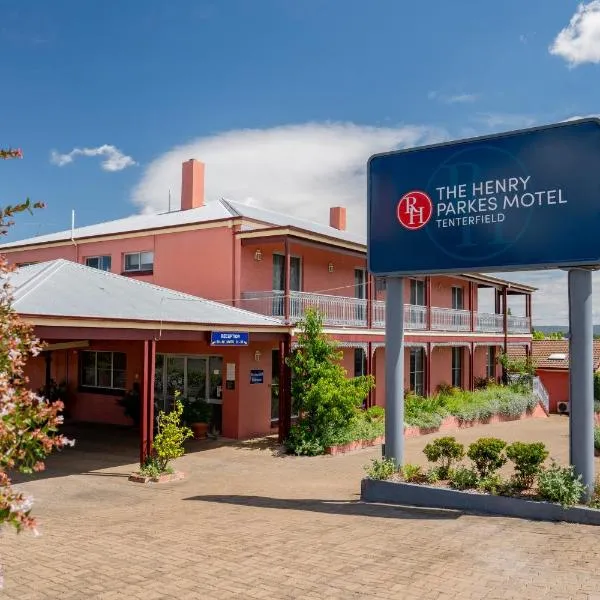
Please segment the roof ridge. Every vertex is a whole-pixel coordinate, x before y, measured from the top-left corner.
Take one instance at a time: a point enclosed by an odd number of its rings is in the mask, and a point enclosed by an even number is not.
[[[98,269],[72,261],[61,258],[48,261],[48,266],[44,267],[44,271],[54,264],[58,266],[67,266],[79,269],[83,271],[93,272],[96,276],[128,281],[134,284],[144,287],[150,287],[162,292],[167,292],[173,295],[181,297],[182,300],[194,301],[209,304],[218,307],[225,307],[235,312],[260,316],[271,321],[276,324],[281,324],[281,321],[275,318],[213,300],[190,294],[148,282],[141,281],[108,271]],[[38,263],[37,264],[42,265],[45,263]]]

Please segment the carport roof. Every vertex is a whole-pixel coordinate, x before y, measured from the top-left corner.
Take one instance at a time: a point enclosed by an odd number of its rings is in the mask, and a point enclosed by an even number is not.
[[[13,289],[14,307],[18,313],[36,322],[37,318],[80,319],[110,321],[159,323],[163,326],[178,324],[210,328],[215,326],[234,327],[266,331],[284,328],[280,320],[223,304],[93,268],[63,259],[57,259],[20,268],[10,275],[10,283]]]

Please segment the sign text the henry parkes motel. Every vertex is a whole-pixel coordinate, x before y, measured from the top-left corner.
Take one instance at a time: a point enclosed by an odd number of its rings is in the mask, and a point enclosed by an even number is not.
[[[596,177],[585,176],[600,171],[600,120],[585,119],[556,125],[495,136],[377,155],[369,160],[368,241],[369,269],[376,275],[396,275],[453,272],[515,270],[594,264],[600,263],[600,191]]]

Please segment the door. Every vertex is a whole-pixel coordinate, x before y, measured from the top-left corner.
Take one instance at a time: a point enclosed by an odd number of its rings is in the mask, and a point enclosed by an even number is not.
[[[165,365],[165,385],[162,410],[169,412],[172,408],[175,395],[175,392],[185,393],[185,357],[173,356],[166,356]]]
[[[359,300],[365,301],[366,297],[367,286],[366,284],[367,278],[366,271],[363,269],[354,269],[354,296]],[[355,319],[360,322],[366,321],[366,302],[357,302],[355,313]]]
[[[271,388],[271,421],[273,425],[278,421],[279,417],[279,374],[280,376],[279,367],[279,349],[273,349],[271,355],[271,381],[272,379]]]
[[[273,279],[272,277],[274,295],[273,302],[273,316],[284,316],[284,300],[283,300],[285,288],[285,256],[282,254],[273,254]],[[302,315],[297,313],[300,307],[297,296],[295,299],[293,292],[299,292],[301,289],[301,257],[290,256],[290,291],[292,297],[290,303],[290,316],[301,317]]]

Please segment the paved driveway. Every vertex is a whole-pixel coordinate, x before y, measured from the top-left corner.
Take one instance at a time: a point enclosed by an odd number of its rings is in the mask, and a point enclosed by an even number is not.
[[[198,446],[177,464],[189,475],[185,481],[150,488],[126,481],[135,459],[135,447],[127,438],[111,440],[112,457],[107,458],[100,445],[82,432],[79,447],[52,458],[47,476],[23,485],[36,499],[36,513],[41,521],[43,536],[4,534],[0,541],[0,552],[5,569],[4,599],[18,600],[33,598],[72,599],[202,599],[249,598],[364,599],[486,598],[569,599],[600,598],[600,528],[367,505],[356,502],[363,466],[379,453],[374,449],[344,456],[310,458],[276,457],[265,442],[212,447]],[[539,439],[548,442],[555,457],[566,458],[567,419],[557,417],[547,420],[495,425],[459,432],[464,442],[488,433],[510,439]],[[427,438],[407,440],[409,460],[416,461]]]

